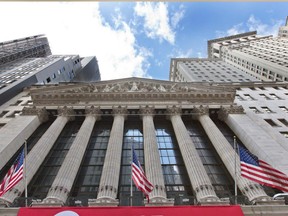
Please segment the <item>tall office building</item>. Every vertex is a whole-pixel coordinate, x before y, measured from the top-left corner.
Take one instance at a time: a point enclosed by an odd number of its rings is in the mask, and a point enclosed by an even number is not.
[[[45,57],[52,54],[51,53],[51,52],[49,44],[47,38],[42,35],[36,35],[34,36],[17,39],[0,43],[0,64],[1,66],[13,61],[28,58]]]
[[[268,36],[258,36],[256,31],[210,40],[208,42],[208,57],[211,59],[215,59],[219,58],[231,65],[235,66],[246,73],[264,81],[288,81],[288,41],[285,35],[287,32],[287,19],[286,21],[286,26],[280,28],[278,37]]]
[[[279,29],[278,36],[283,38],[287,38],[288,40],[288,17],[287,15],[286,20],[285,26],[280,27]]]
[[[254,77],[253,76],[242,71],[236,67],[218,58],[214,59],[208,58],[209,59],[189,58],[172,58],[170,62],[170,67],[169,80],[177,82],[211,82],[209,83],[218,82],[222,83],[233,82],[256,82],[261,80]]]
[[[95,57],[90,57],[80,58],[79,55],[51,55],[49,44],[47,38],[42,35],[38,35],[34,36],[1,43],[0,50],[0,106],[16,95],[21,92],[24,88],[36,83],[44,84],[73,81],[75,82],[92,81],[96,81],[100,80],[100,74],[97,61]]]

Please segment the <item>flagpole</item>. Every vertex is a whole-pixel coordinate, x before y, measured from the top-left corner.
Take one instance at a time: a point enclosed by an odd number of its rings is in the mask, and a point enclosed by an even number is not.
[[[28,197],[27,182],[27,173],[26,175],[27,171],[26,173],[27,167],[26,161],[27,155],[27,140],[25,140],[24,145],[24,176],[25,192],[25,207],[29,206],[28,205],[28,201],[27,199]]]
[[[133,198],[133,189],[132,174],[132,170],[133,156],[133,142],[131,145],[131,176],[130,181],[131,179],[130,190],[130,206],[132,206]]]
[[[234,184],[235,200],[235,204],[237,204],[237,163],[236,165],[237,159],[237,151],[236,140],[236,136],[233,137],[234,141],[234,149],[235,151],[234,164],[235,175],[234,180]]]

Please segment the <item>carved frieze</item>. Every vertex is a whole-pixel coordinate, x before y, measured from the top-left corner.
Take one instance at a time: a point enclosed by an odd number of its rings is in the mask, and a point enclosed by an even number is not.
[[[111,102],[114,101],[156,101],[163,100],[167,101],[172,100],[182,100],[188,103],[223,102],[232,104],[235,96],[235,89],[222,86],[221,85],[213,86],[206,83],[185,83],[155,80],[139,78],[129,78],[125,79],[96,82],[94,83],[60,84],[56,86],[35,87],[31,89],[31,96],[34,104],[38,105],[53,104],[58,104],[58,106],[64,105],[84,103],[92,103],[98,101],[102,102],[107,101]]]

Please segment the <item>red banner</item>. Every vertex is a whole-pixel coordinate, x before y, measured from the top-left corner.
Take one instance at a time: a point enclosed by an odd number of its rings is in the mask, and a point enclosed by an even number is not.
[[[55,207],[46,208],[42,207],[24,208],[19,209],[18,216],[61,216],[122,216],[176,216],[174,215],[189,216],[193,215],[202,216],[232,216],[244,216],[240,206],[175,206],[173,207],[63,207],[59,208]]]

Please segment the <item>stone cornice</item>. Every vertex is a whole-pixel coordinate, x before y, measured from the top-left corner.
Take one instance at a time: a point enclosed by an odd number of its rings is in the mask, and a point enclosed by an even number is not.
[[[135,78],[131,78],[127,79],[105,81],[92,83],[72,84],[61,84],[57,86],[51,86],[33,87],[31,90],[31,95],[34,105],[55,105],[62,106],[67,104],[74,105],[82,103],[97,104],[97,102],[134,101],[173,101],[177,100],[186,101],[192,104],[196,102],[207,103],[233,103],[236,91],[234,87],[228,87],[220,84],[198,83],[182,83],[166,81],[155,80]]]

